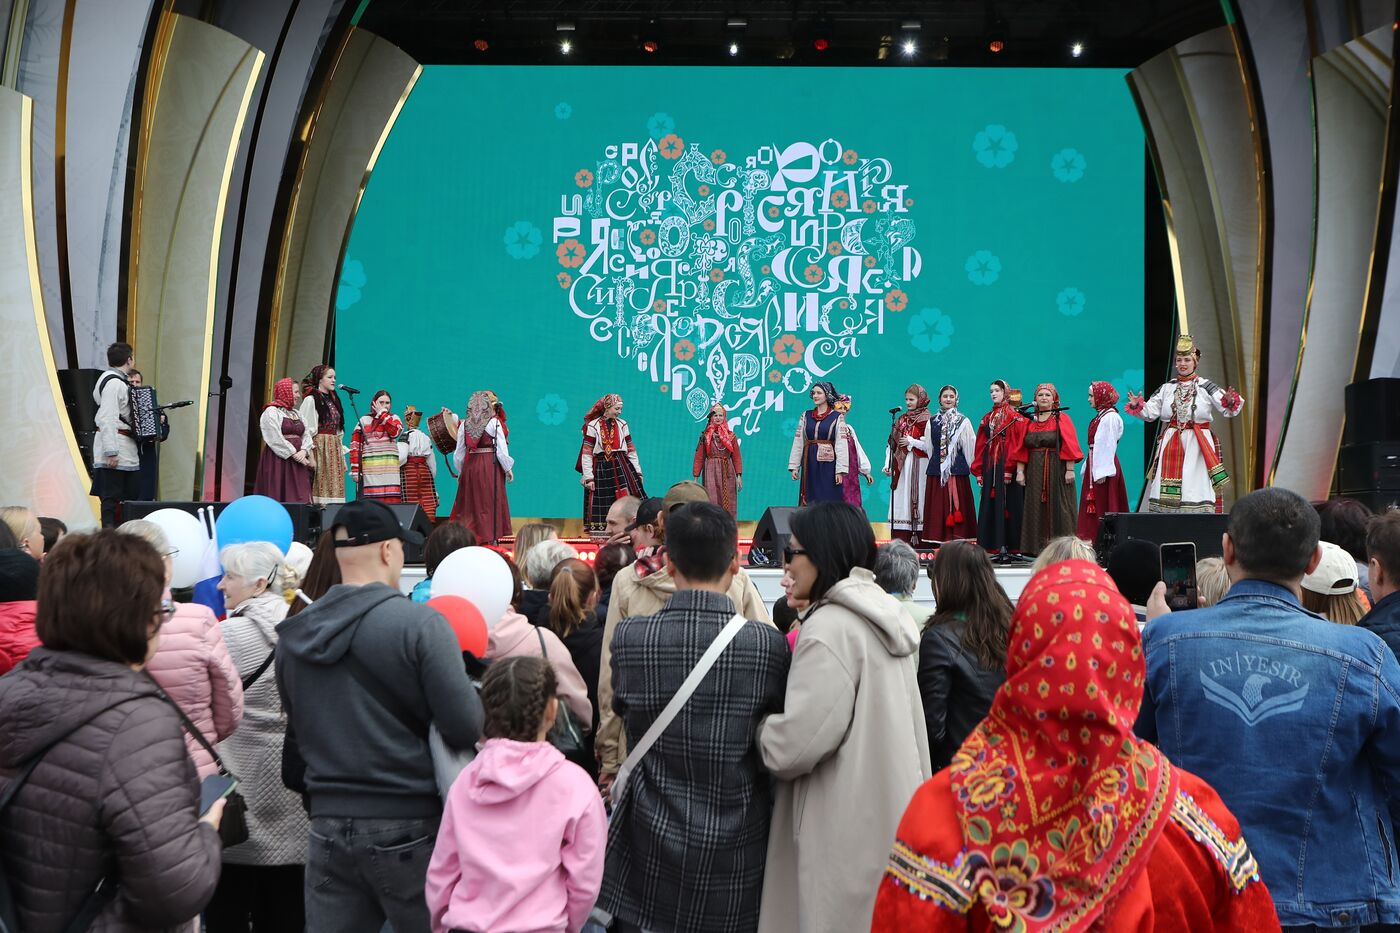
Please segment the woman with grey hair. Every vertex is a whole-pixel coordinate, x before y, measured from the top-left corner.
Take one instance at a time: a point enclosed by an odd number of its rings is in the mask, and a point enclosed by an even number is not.
[[[577,552],[568,544],[554,537],[542,541],[532,547],[519,567],[525,582],[530,588],[521,592],[520,603],[514,608],[534,625],[548,627],[549,623],[548,597],[554,569],[563,561],[578,556]]]
[[[271,662],[277,639],[276,627],[289,612],[288,596],[300,585],[300,577],[276,546],[264,541],[226,546],[219,555],[225,573],[219,585],[230,612],[221,626],[244,690],[244,718],[239,730],[222,743],[219,752],[240,782],[240,791],[246,799],[249,840],[223,852],[223,873],[206,914],[209,933],[232,931],[299,931],[304,927],[303,882],[308,822],[299,796],[284,787],[279,777],[286,722]]]
[[[243,716],[243,693],[237,671],[214,613],[207,606],[191,603],[176,603],[174,614],[160,629],[157,650],[144,668],[210,744],[221,742],[234,732]],[[117,531],[147,540],[163,558],[166,595],[168,599],[174,552],[165,531],[157,524],[146,520],[133,520],[121,524]],[[185,742],[201,779],[218,773],[217,765],[202,743],[187,731]]]
[[[912,546],[903,540],[896,539],[878,548],[874,567],[875,581],[884,590],[898,599],[905,613],[921,631],[934,610],[914,603],[913,596],[920,570],[918,554]]]

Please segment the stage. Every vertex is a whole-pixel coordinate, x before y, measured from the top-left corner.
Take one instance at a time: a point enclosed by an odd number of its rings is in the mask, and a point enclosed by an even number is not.
[[[753,580],[766,606],[770,608],[782,594],[781,579],[782,569],[744,568]],[[1013,601],[1017,599],[1031,576],[1030,563],[1014,566],[998,566],[995,571],[999,583]],[[424,568],[419,566],[405,566],[399,585],[406,594],[426,576]],[[929,580],[925,574],[921,574],[914,596],[916,603],[932,607],[934,602]]]

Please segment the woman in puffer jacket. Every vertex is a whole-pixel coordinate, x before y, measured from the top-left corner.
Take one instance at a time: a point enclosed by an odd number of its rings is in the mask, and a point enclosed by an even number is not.
[[[184,744],[179,716],[142,668],[155,651],[159,630],[174,608],[163,596],[161,556],[145,541],[109,530],[65,537],[47,559],[40,583],[36,624],[42,645],[0,682],[0,769],[0,800],[28,770],[28,775],[0,817],[0,858],[16,904],[18,928],[31,933],[57,933],[85,911],[96,914],[88,929],[104,933],[174,929],[194,919],[210,898],[219,877],[221,844],[217,832],[223,801],[199,817],[199,783]],[[115,897],[94,897],[100,879],[114,884]]]
[[[275,546],[264,541],[224,547],[219,557],[225,573],[219,586],[229,613],[221,628],[244,688],[244,716],[239,729],[218,748],[228,768],[238,777],[247,805],[248,841],[224,851],[222,878],[205,915],[209,933],[258,931],[297,933],[304,928],[303,882],[309,824],[299,795],[287,789],[281,781],[282,751],[287,725],[270,659],[277,642],[276,626],[288,615],[287,595],[299,585],[298,576]]]
[[[243,714],[243,693],[238,672],[230,655],[217,619],[208,607],[197,604],[177,603],[174,615],[162,628],[157,651],[146,666],[146,671],[199,729],[211,745],[227,739],[238,726]],[[143,538],[162,555],[165,571],[164,583],[168,599],[173,553],[165,532],[157,525],[144,519],[124,522],[117,530]],[[186,734],[185,742],[201,779],[219,772],[217,766],[208,752],[193,736]]]

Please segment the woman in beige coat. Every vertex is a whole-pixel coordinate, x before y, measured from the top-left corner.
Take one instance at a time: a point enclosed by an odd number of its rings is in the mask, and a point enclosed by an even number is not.
[[[789,672],[783,713],[770,716],[759,726],[757,740],[763,764],[778,778],[760,915],[760,933],[845,933],[869,929],[884,862],[905,805],[931,773],[925,725],[916,674],[919,632],[896,600],[874,583],[875,542],[866,517],[847,503],[823,502],[798,510],[792,517],[785,584],[791,596],[807,599],[814,605],[803,623]]]

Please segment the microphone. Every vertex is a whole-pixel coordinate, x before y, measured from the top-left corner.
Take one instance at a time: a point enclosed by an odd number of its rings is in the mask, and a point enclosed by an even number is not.
[[[903,410],[899,407],[892,407],[888,412],[893,415],[898,414]]]
[[[158,405],[157,410],[166,410],[175,409],[188,406],[193,404],[193,400],[184,400],[159,406]]]
[[[1015,410],[1024,414],[1035,410],[1034,404],[1025,404],[1027,405],[1018,406]],[[1070,406],[1062,406],[1060,407],[1052,407],[1043,413],[1056,413],[1070,410]]]
[[[339,384],[338,389],[350,395],[355,395],[360,394],[360,390],[357,389],[344,384]]]

